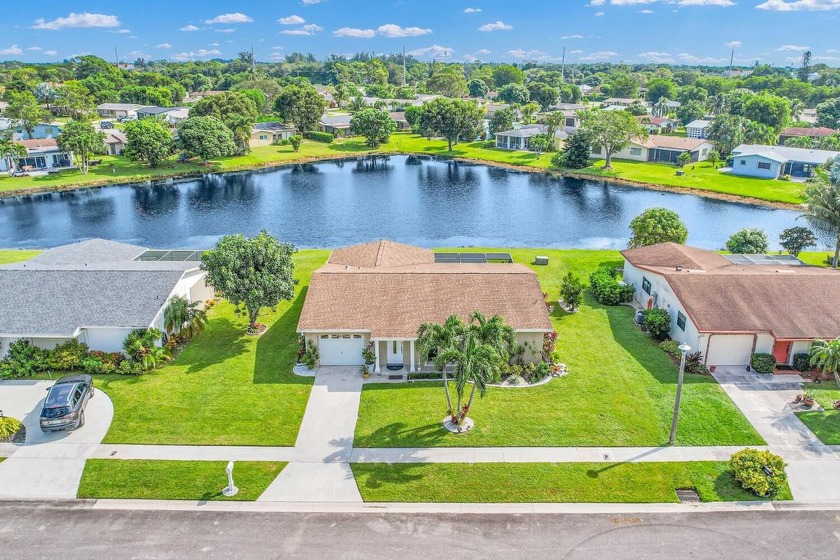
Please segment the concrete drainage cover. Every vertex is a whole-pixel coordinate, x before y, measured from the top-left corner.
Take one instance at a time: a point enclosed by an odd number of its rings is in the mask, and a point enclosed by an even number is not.
[[[700,498],[698,494],[695,489],[689,488],[687,489],[676,489],[676,494],[681,504],[682,503],[700,503]]]

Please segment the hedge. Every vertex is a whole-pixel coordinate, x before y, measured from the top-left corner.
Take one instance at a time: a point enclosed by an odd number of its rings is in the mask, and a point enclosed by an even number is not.
[[[330,143],[334,140],[334,136],[332,134],[325,132],[314,131],[310,131],[303,134],[304,137],[314,141],[326,143]]]
[[[766,353],[756,353],[752,355],[751,362],[752,368],[758,373],[762,373],[766,374],[773,373],[777,365],[776,359],[772,354]]]

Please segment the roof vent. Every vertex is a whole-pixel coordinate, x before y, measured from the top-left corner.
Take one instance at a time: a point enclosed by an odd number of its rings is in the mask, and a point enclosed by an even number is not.
[[[675,268],[675,269],[677,272],[681,272],[682,271],[682,267],[681,265],[677,265]]]

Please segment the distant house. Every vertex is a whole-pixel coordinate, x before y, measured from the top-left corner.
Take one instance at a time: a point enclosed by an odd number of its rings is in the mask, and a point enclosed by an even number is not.
[[[659,134],[665,132],[671,132],[677,129],[679,124],[677,120],[664,117],[646,116],[640,116],[636,118],[640,121],[641,126],[647,130],[649,134]]]
[[[343,137],[349,135],[350,122],[353,116],[349,115],[343,115],[333,116],[325,115],[318,121],[317,129],[322,132],[326,132],[332,134],[337,137]]]
[[[811,176],[816,168],[830,159],[840,156],[840,152],[823,150],[795,148],[784,146],[772,146],[743,144],[736,147],[732,153],[731,174],[745,176],[772,179],[778,178],[781,174],[797,178],[807,178]]]
[[[275,144],[292,136],[297,134],[297,129],[291,125],[276,121],[269,122],[260,122],[253,125],[249,139],[249,146],[251,147],[271,145]]]
[[[14,142],[27,149],[27,156],[13,160],[12,165],[12,171],[16,173],[48,172],[53,170],[73,167],[72,160],[72,153],[64,153],[58,148],[55,138],[20,140]],[[0,162],[0,171],[8,171],[7,163],[4,157]]]
[[[687,152],[691,154],[690,162],[694,163],[707,160],[714,146],[706,140],[701,139],[656,135],[651,135],[644,141],[634,141],[627,147],[612,156],[615,159],[622,159],[636,161],[677,164],[680,154]],[[593,146],[590,155],[596,159],[605,159],[604,149],[600,146]]]
[[[815,127],[811,128],[805,127],[790,127],[785,129],[780,133],[779,140],[779,145],[784,145],[787,140],[798,137],[808,137],[817,140],[840,133],[840,131],[834,129],[823,127]]]
[[[104,143],[106,151],[109,155],[122,155],[126,145],[126,135],[120,130],[113,129],[104,131],[105,136],[104,139]]]
[[[404,131],[411,130],[411,127],[405,117],[405,111],[396,111],[394,112],[390,112],[389,115],[394,122],[396,123],[398,131]]]
[[[693,121],[686,125],[686,136],[690,138],[697,138],[704,139],[708,138],[709,129],[711,122],[710,120],[699,119],[694,121]]]
[[[570,103],[558,103],[552,108],[563,113],[564,119],[564,126],[578,128],[581,124],[580,112],[591,108],[587,105]]]
[[[815,108],[806,108],[808,109],[803,109],[799,117],[800,121],[809,123],[814,124],[817,122],[817,114]]]
[[[646,106],[648,105],[648,101],[638,98],[620,98],[612,97],[604,100],[603,105],[610,106],[622,106],[627,107],[631,105],[636,102],[638,102]]]
[[[128,103],[102,103],[97,106],[97,112],[101,118],[137,118],[137,111],[145,107],[144,105]]]
[[[206,90],[202,91],[189,92],[185,97],[183,101],[185,103],[194,103],[209,96],[218,95],[225,92],[224,91],[214,90]]]
[[[545,134],[547,133],[547,126],[540,124],[523,125],[521,128],[495,133],[495,147],[502,149],[511,150],[532,151],[530,144],[531,140],[534,136]],[[555,133],[553,141],[555,148],[560,149],[567,138],[577,130],[574,127],[559,128]]]
[[[37,140],[51,138],[56,138],[61,132],[61,125],[50,123],[42,123],[36,124],[33,128],[33,133],[30,135],[28,131],[22,126],[16,124],[12,119],[6,118],[0,118],[0,133],[7,133],[11,128],[11,138],[14,140]]]
[[[137,118],[144,118],[151,117],[160,118],[167,121],[168,124],[175,125],[189,117],[189,107],[158,107],[152,106],[150,107],[144,107],[136,111]]]

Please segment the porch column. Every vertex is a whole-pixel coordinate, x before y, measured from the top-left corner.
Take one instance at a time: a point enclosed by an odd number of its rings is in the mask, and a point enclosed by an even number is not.
[[[410,363],[409,372],[414,372],[416,371],[415,362],[415,341],[411,339],[410,344]]]
[[[378,341],[374,341],[375,360],[374,365],[374,372],[380,372],[380,341],[376,340]]]

